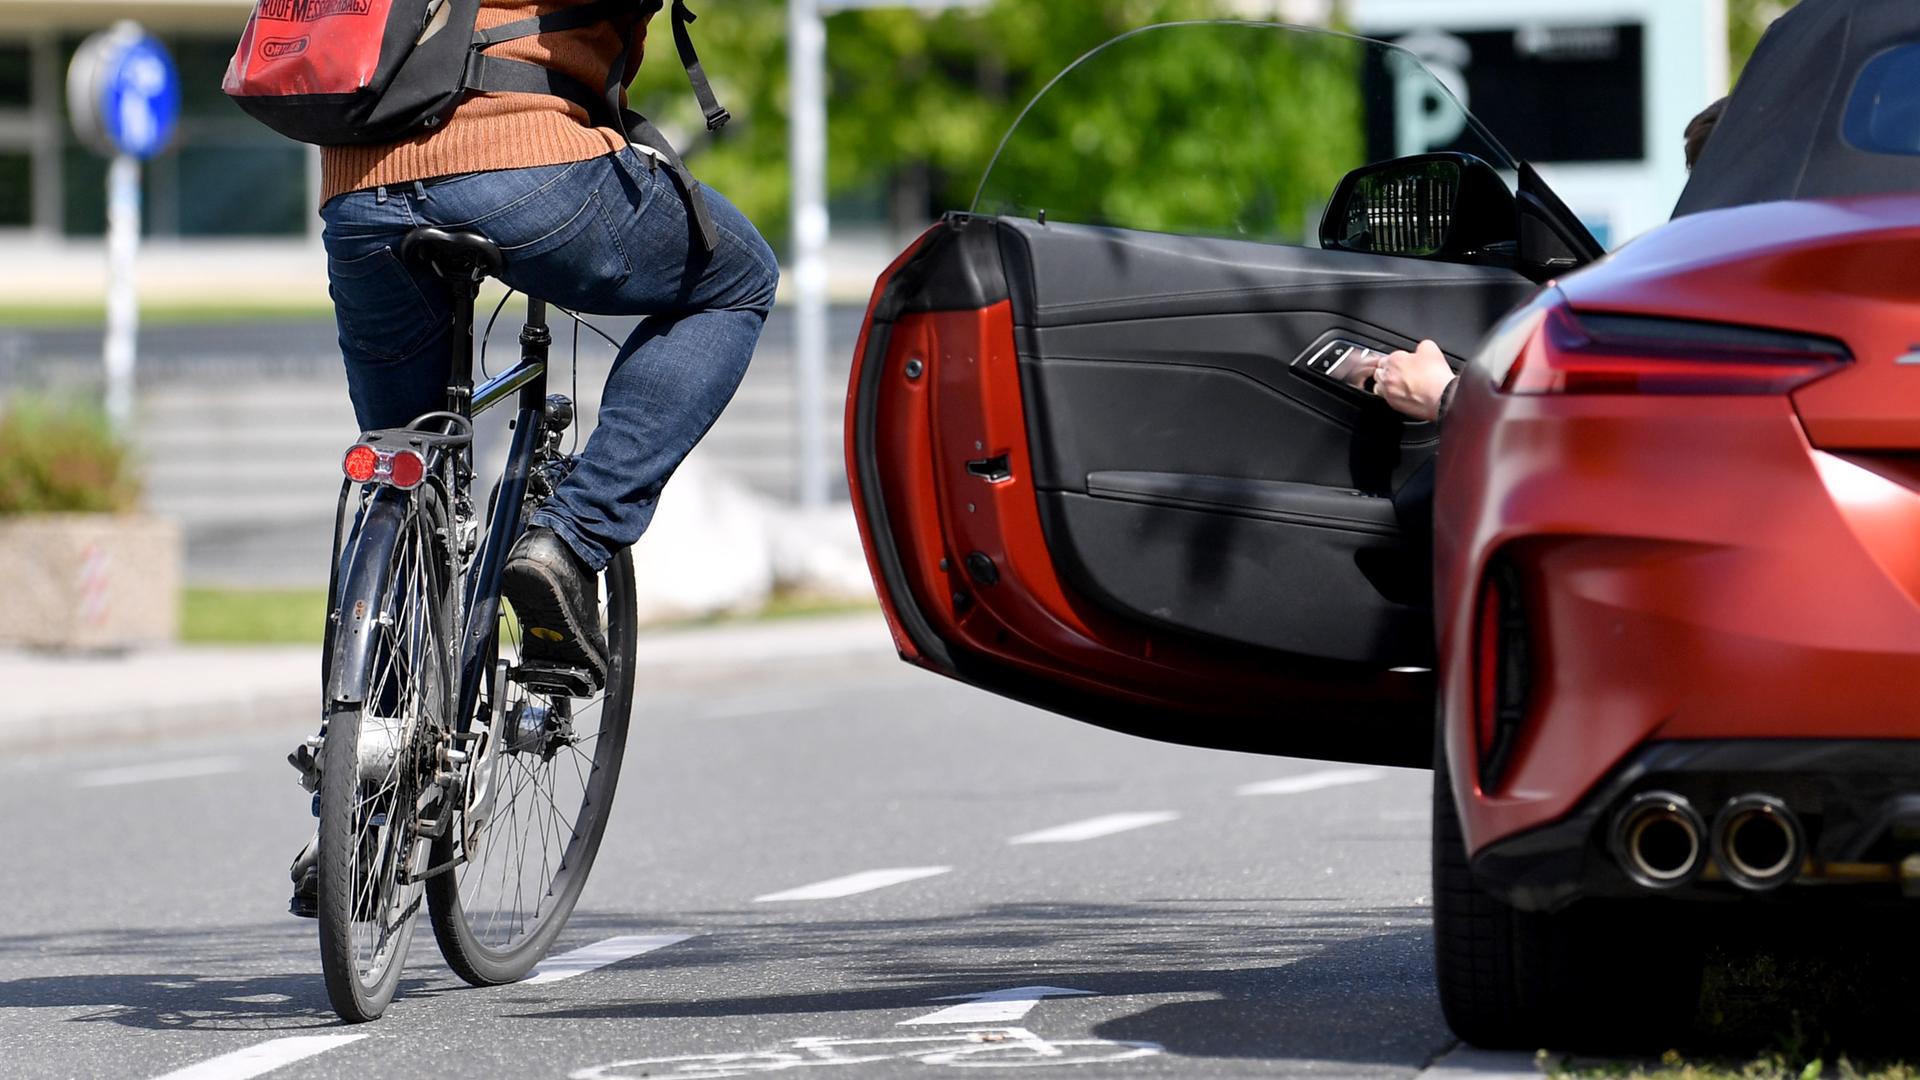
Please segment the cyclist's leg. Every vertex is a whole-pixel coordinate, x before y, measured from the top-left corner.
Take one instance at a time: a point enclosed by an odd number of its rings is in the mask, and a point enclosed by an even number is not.
[[[632,544],[649,524],[659,492],[680,462],[707,431],[742,379],[772,302],[778,273],[773,254],[745,217],[711,188],[705,192],[719,230],[719,248],[709,256],[698,248],[690,231],[686,207],[670,174],[631,150],[569,165],[478,174],[432,186],[418,209],[441,225],[475,227],[501,246],[507,260],[501,276],[509,285],[566,307],[601,314],[649,316],[623,346],[603,395],[599,424],[572,474],[534,522],[558,533],[591,571],[602,568],[613,553]]]
[[[400,189],[353,192],[333,198],[322,209],[330,288],[349,390],[362,430],[402,426],[418,415],[444,407],[447,378],[447,336],[452,307],[451,292],[428,270],[407,266],[398,253],[406,233],[420,222],[414,213],[413,184]]]
[[[656,188],[646,213],[623,223],[622,238],[634,256],[635,270],[603,303],[606,310],[649,315],[627,339],[607,380],[597,426],[574,471],[535,520],[561,534],[591,565],[603,564],[613,553],[633,544],[650,524],[661,490],[685,457],[705,435],[740,385],[773,302],[779,274],[773,253],[748,220],[719,193],[707,188],[705,194],[720,235],[718,248],[711,258],[689,258],[687,211],[665,169],[652,173],[641,163],[642,176]]]

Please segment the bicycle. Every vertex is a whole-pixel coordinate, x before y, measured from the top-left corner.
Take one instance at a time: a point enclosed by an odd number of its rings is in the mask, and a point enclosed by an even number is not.
[[[365,433],[344,455],[323,663],[324,726],[315,741],[319,944],[329,1001],[349,1023],[377,1019],[392,1002],[423,898],[438,945],[453,971],[475,987],[519,980],[544,956],[570,916],[596,856],[616,788],[632,704],[636,615],[632,556],[623,550],[600,575],[601,608],[609,653],[605,685],[596,692],[589,672],[524,662],[519,627],[500,595],[501,569],[534,508],[551,495],[572,464],[559,445],[575,414],[569,398],[546,395],[550,334],[545,302],[529,297],[516,367],[473,386],[474,308],[482,282],[502,268],[500,250],[478,233],[422,227],[404,238],[402,259],[430,268],[452,287],[455,303],[446,407],[399,428]],[[474,417],[517,396],[511,446],[483,516],[474,505]]]

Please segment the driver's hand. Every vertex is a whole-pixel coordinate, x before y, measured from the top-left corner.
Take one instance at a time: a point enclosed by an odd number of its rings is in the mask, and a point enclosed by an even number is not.
[[[1383,358],[1374,374],[1374,392],[1395,410],[1417,420],[1430,421],[1437,419],[1442,395],[1455,376],[1437,344],[1430,340],[1422,340],[1412,352],[1396,351]]]

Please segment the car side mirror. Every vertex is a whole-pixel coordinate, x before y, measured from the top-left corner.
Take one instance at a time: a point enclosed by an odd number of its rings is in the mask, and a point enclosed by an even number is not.
[[[1468,153],[1444,152],[1405,157],[1366,166],[1347,174],[1336,189],[1320,225],[1320,244],[1327,249],[1449,261],[1513,265],[1517,247],[1518,217],[1516,200],[1498,173],[1486,162]]]

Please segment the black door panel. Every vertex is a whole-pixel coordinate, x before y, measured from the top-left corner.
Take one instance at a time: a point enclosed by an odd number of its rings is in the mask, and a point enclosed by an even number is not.
[[[1429,604],[1413,593],[1409,552],[1402,544],[1396,527],[1323,518],[1314,524],[1252,508],[1197,509],[1191,501],[1058,493],[1041,494],[1042,515],[1057,553],[1081,589],[1116,609],[1159,625],[1317,660],[1381,665],[1430,665],[1432,652]],[[1371,498],[1390,514],[1391,501]]]
[[[1431,337],[1450,353],[1463,356],[1501,315],[1533,294],[1538,287],[1512,270],[1233,240],[1162,234],[1065,224],[1042,225],[1027,219],[1000,219],[1003,253],[1018,321],[1025,326],[1044,327],[1174,316],[1258,312],[1337,312],[1344,318],[1396,331],[1412,340]]]
[[[1009,219],[997,222],[1016,323],[1035,486],[1050,551],[1061,570],[1101,605],[1135,620],[1313,660],[1390,666],[1427,664],[1432,651],[1423,539],[1403,537],[1389,497],[1439,445],[1438,426],[1408,421],[1379,402],[1295,364],[1337,337],[1389,351],[1431,337],[1458,361],[1500,315],[1532,295],[1537,286],[1509,270],[1272,245]]]

